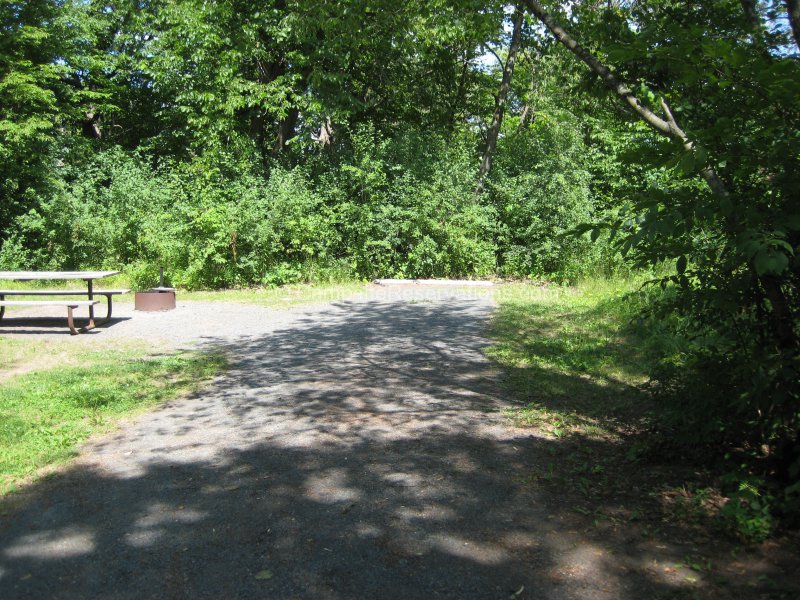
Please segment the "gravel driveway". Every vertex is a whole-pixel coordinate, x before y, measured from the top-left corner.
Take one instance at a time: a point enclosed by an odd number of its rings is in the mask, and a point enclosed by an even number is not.
[[[492,298],[472,292],[428,289],[379,298],[375,290],[352,300],[282,311],[232,304],[185,304],[171,313],[132,314],[131,306],[119,305],[119,322],[76,340],[85,345],[100,336],[145,337],[176,346],[198,344],[225,348],[233,367],[201,393],[168,404],[129,423],[111,435],[90,441],[73,468],[32,488],[21,507],[0,517],[0,596],[4,598],[306,598],[310,599],[411,598],[641,598],[675,589],[675,579],[650,566],[682,560],[681,547],[654,547],[641,540],[624,547],[585,533],[586,519],[529,482],[530,465],[559,451],[553,442],[509,426],[497,371],[482,353]]]

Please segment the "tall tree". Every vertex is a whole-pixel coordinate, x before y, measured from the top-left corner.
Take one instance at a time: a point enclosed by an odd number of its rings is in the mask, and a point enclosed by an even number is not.
[[[73,27],[81,6],[55,0],[34,0],[23,2],[0,0],[0,238],[5,233],[12,217],[35,207],[40,195],[46,194],[58,177],[54,170],[57,154],[61,149],[58,139],[72,132],[76,113],[73,109],[71,88],[65,81],[71,73],[67,58],[72,56],[79,40]]]
[[[486,144],[481,161],[478,174],[478,180],[475,194],[479,195],[483,190],[485,179],[491,169],[493,156],[495,152],[505,110],[518,52],[520,50],[524,17],[524,12],[521,5],[517,4],[514,11],[512,33],[505,62],[503,66],[500,86],[496,97],[495,106],[491,122],[487,131]]]

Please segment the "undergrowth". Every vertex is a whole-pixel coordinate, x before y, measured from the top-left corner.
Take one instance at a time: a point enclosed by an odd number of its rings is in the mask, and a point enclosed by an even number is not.
[[[490,330],[494,345],[486,352],[504,368],[506,391],[519,405],[507,414],[517,426],[534,428],[537,433],[560,442],[571,440],[579,445],[593,444],[625,459],[617,465],[617,476],[624,477],[637,470],[664,470],[668,480],[654,483],[664,511],[677,521],[710,524],[747,543],[758,542],[770,536],[778,525],[778,500],[763,479],[753,475],[749,464],[733,464],[730,455],[712,454],[702,443],[692,442],[688,432],[674,431],[675,413],[684,407],[680,398],[672,399],[660,380],[654,380],[666,362],[683,355],[687,341],[676,333],[676,317],[648,310],[664,301],[671,291],[645,285],[645,278],[633,279],[589,280],[574,288],[555,287],[534,293],[531,286],[515,285],[502,296]],[[698,469],[704,473],[697,481],[681,481],[684,471],[692,479]],[[710,384],[699,374],[696,386]],[[543,480],[559,480],[556,472]]]

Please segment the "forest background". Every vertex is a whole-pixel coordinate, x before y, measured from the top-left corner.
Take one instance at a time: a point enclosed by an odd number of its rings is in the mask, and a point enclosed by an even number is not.
[[[732,485],[747,511],[767,510],[789,524],[800,517],[800,345],[798,341],[800,212],[800,61],[800,3],[796,0],[626,0],[512,3],[470,0],[266,0],[262,2],[181,0],[0,0],[0,270],[122,268],[136,287],[151,287],[163,265],[173,286],[219,288],[380,277],[512,277],[570,283],[582,278],[648,271],[652,280],[640,318],[658,321],[680,343],[653,367],[652,379],[663,408],[658,427],[678,446],[697,448],[732,465]]]

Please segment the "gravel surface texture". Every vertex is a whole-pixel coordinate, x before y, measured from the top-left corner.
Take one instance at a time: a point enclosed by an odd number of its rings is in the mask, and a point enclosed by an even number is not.
[[[119,431],[87,443],[75,465],[27,491],[20,506],[0,516],[0,598],[357,599],[363,598],[620,599],[653,597],[680,589],[682,572],[659,567],[682,561],[686,551],[679,542],[667,545],[632,537],[628,544],[586,533],[588,519],[526,481],[526,473],[555,443],[508,425],[498,372],[482,353],[492,297],[456,290],[388,292],[374,289],[352,300],[279,311],[237,304],[183,303],[169,313],[136,313],[121,303],[115,323],[74,340],[90,344],[98,337],[147,338],[160,345],[218,347],[228,352],[233,366],[200,394],[173,401],[122,426]],[[58,327],[42,335],[64,336]]]

